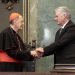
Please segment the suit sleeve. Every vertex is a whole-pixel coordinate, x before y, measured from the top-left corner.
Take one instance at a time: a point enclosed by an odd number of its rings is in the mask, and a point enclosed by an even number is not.
[[[60,50],[69,44],[73,41],[75,40],[75,27],[74,27],[67,29],[65,33],[61,36],[59,40],[56,41],[48,46],[44,47],[44,56],[48,56],[49,55],[54,54],[55,51]]]

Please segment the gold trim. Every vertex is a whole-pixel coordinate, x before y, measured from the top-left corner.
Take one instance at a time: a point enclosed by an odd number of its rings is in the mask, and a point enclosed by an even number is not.
[[[23,31],[23,41],[26,42],[26,0],[23,0],[23,16],[24,20]]]
[[[59,65],[63,66],[67,65],[66,66],[74,65],[75,67],[75,64],[55,64],[55,66],[61,66]]]
[[[30,24],[30,0],[28,0],[28,44],[30,40],[30,26],[29,28]]]
[[[23,19],[25,14],[24,13],[24,0],[23,1]],[[24,40],[24,27],[25,23],[24,21],[23,30],[23,42]]]

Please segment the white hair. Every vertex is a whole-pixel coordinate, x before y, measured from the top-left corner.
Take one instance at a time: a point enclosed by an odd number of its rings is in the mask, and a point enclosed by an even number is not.
[[[63,14],[64,14],[69,18],[71,18],[71,13],[68,7],[64,6],[62,6],[57,8],[56,7],[55,11],[59,11]]]

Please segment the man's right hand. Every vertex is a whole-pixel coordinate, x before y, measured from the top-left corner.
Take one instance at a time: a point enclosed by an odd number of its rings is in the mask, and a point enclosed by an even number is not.
[[[35,50],[31,51],[31,55],[35,58],[39,58],[43,56],[44,51],[42,47],[38,47],[40,48],[36,48]]]
[[[38,47],[40,48],[36,48],[36,51],[38,55],[37,57],[39,58],[43,56],[44,51],[42,47]]]

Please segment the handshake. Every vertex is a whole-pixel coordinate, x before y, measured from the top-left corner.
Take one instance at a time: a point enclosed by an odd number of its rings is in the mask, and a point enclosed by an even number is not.
[[[42,47],[38,47],[40,48],[36,48],[35,50],[30,51],[31,55],[35,58],[39,58],[43,56],[44,52],[43,48]]]

